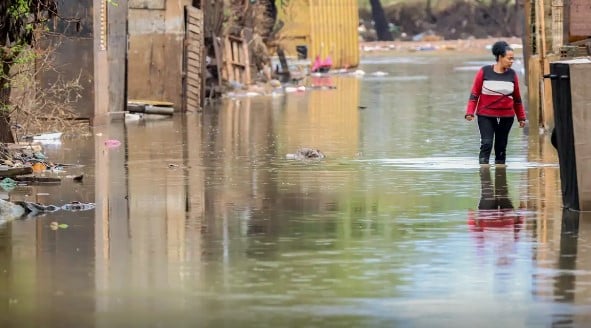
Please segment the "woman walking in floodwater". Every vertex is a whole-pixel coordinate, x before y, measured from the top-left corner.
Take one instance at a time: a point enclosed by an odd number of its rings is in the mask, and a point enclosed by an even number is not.
[[[476,115],[481,138],[479,158],[479,164],[488,164],[494,143],[495,164],[504,165],[506,160],[506,150],[509,133],[514,122],[514,117],[517,116],[520,128],[525,126],[526,117],[520,94],[517,74],[511,67],[514,61],[514,50],[504,41],[497,41],[492,48],[492,53],[496,60],[495,64],[482,67],[475,76],[465,115],[465,120],[472,121]]]

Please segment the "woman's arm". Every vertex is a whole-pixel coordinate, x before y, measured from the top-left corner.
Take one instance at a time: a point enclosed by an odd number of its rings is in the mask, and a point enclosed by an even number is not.
[[[474,117],[477,108],[477,104],[480,97],[482,91],[483,79],[484,73],[482,67],[477,73],[474,78],[474,79],[469,99],[466,107],[465,118]]]
[[[526,115],[522,101],[520,91],[518,78],[516,73],[515,75],[514,80],[514,89],[513,96],[514,110],[517,117],[518,121],[525,121],[526,119]]]

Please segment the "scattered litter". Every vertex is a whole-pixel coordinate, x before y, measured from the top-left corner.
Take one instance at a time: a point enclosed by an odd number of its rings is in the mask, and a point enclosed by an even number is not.
[[[143,100],[130,100],[127,104],[127,111],[131,113],[144,113],[149,114],[170,115],[174,115],[174,103],[170,102],[161,101]]]
[[[33,172],[42,172],[46,170],[48,168],[42,163],[39,162],[32,165]]]
[[[24,214],[31,215],[29,216],[34,216],[39,215],[43,213],[50,213],[58,211],[60,208],[54,205],[45,205],[37,203],[31,202],[19,201],[13,203],[20,206],[24,209]]]
[[[132,121],[136,121],[140,120],[143,116],[142,114],[138,113],[125,113],[125,121],[127,122]]]
[[[83,203],[76,201],[69,203],[62,206],[61,209],[63,210],[75,212],[76,211],[84,211],[91,210],[95,208],[95,204],[93,203]]]
[[[0,187],[7,191],[11,190],[15,188],[18,182],[10,178],[5,178],[1,181],[0,182]]]
[[[62,229],[66,229],[70,226],[66,225],[68,224],[62,223],[61,224],[56,221],[54,221],[50,223],[50,229],[56,231],[54,230]]]
[[[296,153],[286,155],[286,159],[301,160],[318,159],[316,160],[324,159],[325,157],[324,153],[317,149],[307,148],[301,148],[296,151]]]
[[[41,134],[33,135],[32,139],[37,141],[42,140],[56,140],[61,138],[62,134],[62,132],[54,132],[52,133],[45,133]]]
[[[121,143],[119,140],[111,139],[105,141],[105,144],[107,148],[116,148],[120,146],[121,144]]]

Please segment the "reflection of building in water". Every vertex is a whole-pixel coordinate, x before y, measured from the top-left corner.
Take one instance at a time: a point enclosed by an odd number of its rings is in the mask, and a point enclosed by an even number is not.
[[[528,197],[524,198],[525,204],[528,209],[539,213],[538,218],[535,222],[535,226],[536,232],[542,242],[552,238],[547,237],[549,233],[554,234],[555,238],[559,235],[560,227],[560,220],[555,219],[560,216],[562,204],[561,199],[560,172],[558,168],[553,166],[528,169],[525,177],[526,187],[521,190]],[[536,132],[535,135],[530,134],[529,138],[528,157],[528,161],[533,163],[554,164],[558,163],[556,150],[551,145],[548,137],[540,136]]]
[[[355,78],[335,78],[331,83],[337,88],[332,90],[313,91],[307,94],[287,94],[285,114],[281,116],[281,121],[277,123],[278,134],[282,138],[279,142],[279,151],[284,154],[293,152],[301,147],[308,147],[320,149],[330,158],[353,158],[359,150],[359,135],[360,131],[359,114],[359,80]],[[306,133],[300,133],[303,126]]]
[[[201,255],[201,224],[203,216],[203,168],[201,162],[201,140],[198,117],[194,115],[186,115],[181,120],[157,119],[128,123],[124,130],[123,125],[112,124],[96,142],[96,188],[97,200],[95,231],[96,258],[95,267],[96,272],[95,279],[97,294],[121,290],[132,293],[117,301],[115,297],[96,297],[98,313],[117,311],[121,306],[143,312],[161,305],[163,301],[152,298],[137,298],[137,292],[161,288],[174,290],[180,287],[186,279],[198,282],[194,278],[200,275],[200,270],[180,267],[185,263],[199,264]],[[106,150],[104,144],[107,136],[120,140],[126,140],[119,149]],[[98,318],[97,325],[109,326],[109,318]],[[155,150],[159,158],[154,161]]]
[[[535,258],[540,269],[554,269],[555,255],[553,241],[561,240],[562,209],[560,175],[559,167],[549,166],[528,169],[524,175],[524,186],[520,188],[522,193],[521,198],[528,210],[537,213],[535,220],[528,220],[527,229],[531,231],[534,237],[541,245],[535,249]],[[530,131],[528,146],[528,161],[535,163],[553,164],[558,163],[556,150],[552,146],[547,136],[540,136],[537,131]],[[534,282],[534,293],[542,298],[546,297],[553,298],[552,288],[546,288],[544,280],[539,279]]]
[[[535,258],[539,263],[544,261],[545,265],[537,264],[546,270],[533,275],[533,294],[541,301],[551,301],[568,304],[574,306],[588,306],[591,295],[591,276],[587,273],[591,272],[591,258],[588,253],[588,241],[591,237],[591,214],[564,210],[561,218],[555,218],[563,223],[560,231],[559,244],[552,247],[541,247],[537,254],[544,253],[542,258]],[[568,327],[586,327],[591,319],[591,314],[587,311],[582,311],[575,307],[563,314],[555,315],[553,319],[553,326]]]

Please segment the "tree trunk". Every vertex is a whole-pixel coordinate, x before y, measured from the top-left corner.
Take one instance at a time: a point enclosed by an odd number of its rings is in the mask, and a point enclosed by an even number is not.
[[[10,90],[11,92],[9,77],[10,68],[10,64],[4,61],[3,66],[2,73],[0,73],[0,143],[15,143],[14,137],[11,130],[9,114],[8,107],[10,99]]]
[[[380,0],[370,0],[372,11],[372,16],[375,24],[375,28],[377,35],[378,41],[392,41],[393,37],[389,29],[388,22],[385,13],[381,4]]]
[[[436,18],[432,10],[432,2],[431,0],[427,0],[426,3],[426,14],[428,19],[430,23],[434,23],[436,22]]]

